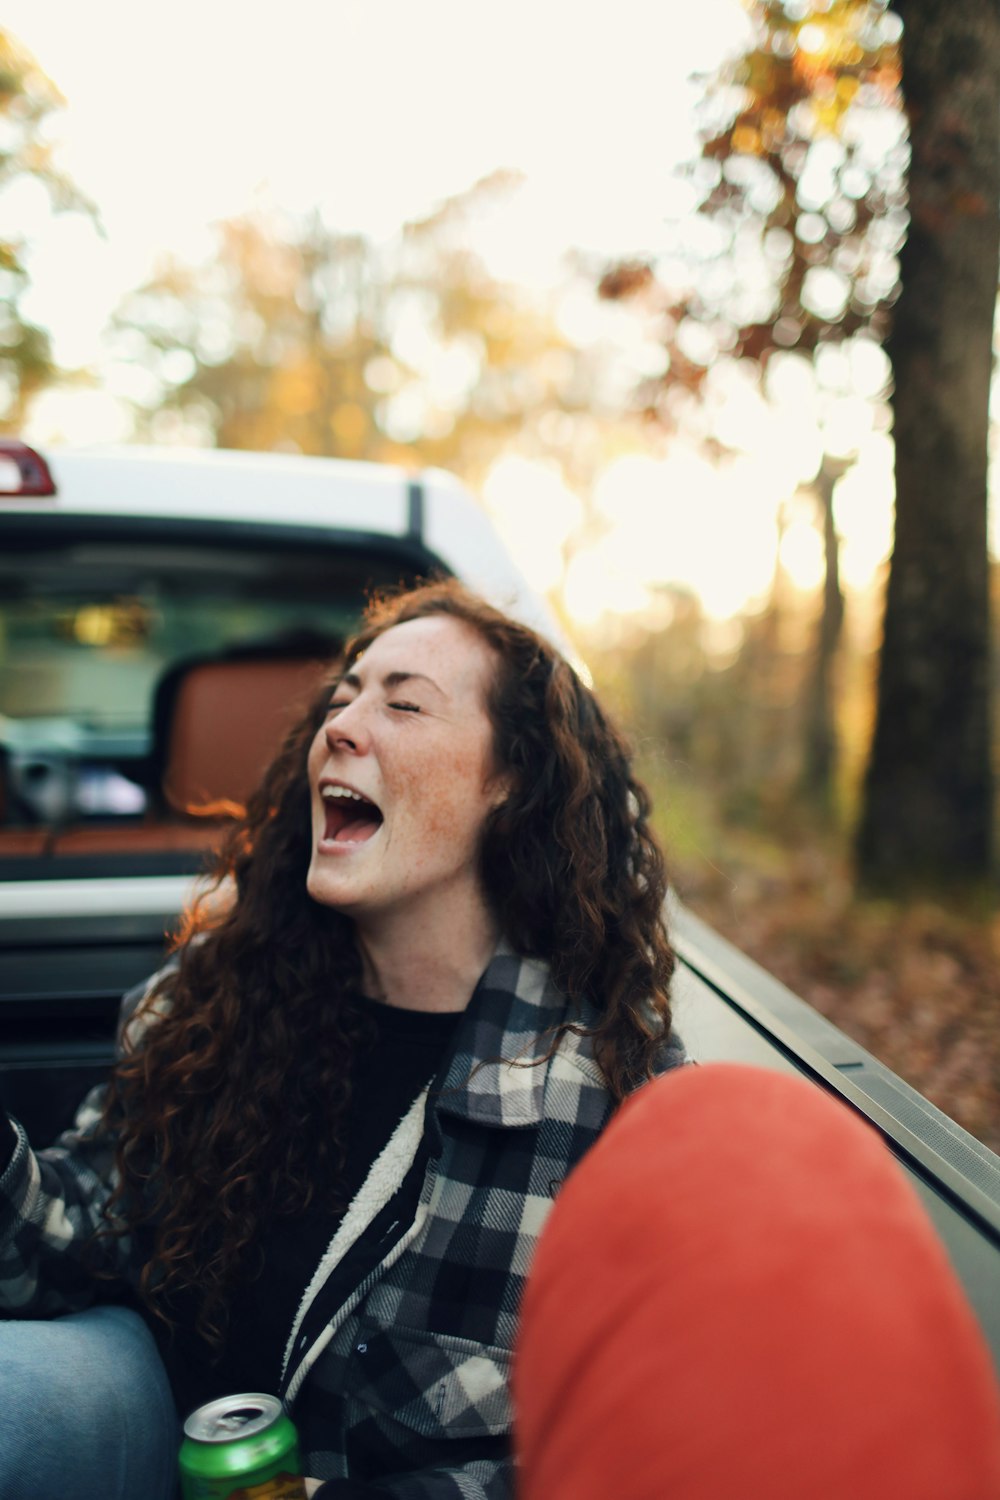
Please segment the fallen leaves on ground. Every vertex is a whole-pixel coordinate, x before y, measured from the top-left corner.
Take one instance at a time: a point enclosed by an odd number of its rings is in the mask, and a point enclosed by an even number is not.
[[[679,894],[695,912],[994,1151],[1000,1151],[1000,915],[974,913],[923,902],[905,905],[862,899],[854,893],[844,869],[818,849],[802,849],[781,860],[726,855],[725,871],[696,858],[674,872]]]

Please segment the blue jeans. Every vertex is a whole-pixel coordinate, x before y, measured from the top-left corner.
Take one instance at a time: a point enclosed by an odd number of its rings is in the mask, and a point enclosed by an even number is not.
[[[0,1320],[0,1495],[5,1500],[152,1500],[171,1500],[176,1493],[179,1428],[168,1381],[150,1332],[136,1312],[107,1305],[49,1321]]]

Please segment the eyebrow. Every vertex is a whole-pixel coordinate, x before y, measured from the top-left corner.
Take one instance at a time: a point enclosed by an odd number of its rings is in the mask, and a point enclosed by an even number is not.
[[[384,689],[392,690],[412,680],[421,680],[428,684],[443,697],[448,696],[436,681],[426,674],[420,672],[396,670],[388,673],[381,680],[381,684]],[[362,685],[360,679],[356,673],[352,671],[343,675],[335,685],[334,692],[340,687],[345,685],[359,691]]]

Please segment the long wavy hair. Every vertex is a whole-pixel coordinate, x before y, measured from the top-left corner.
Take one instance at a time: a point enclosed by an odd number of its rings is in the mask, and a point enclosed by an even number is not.
[[[137,1014],[143,1033],[113,1070],[103,1118],[115,1134],[119,1183],[108,1210],[108,1224],[153,1246],[141,1275],[141,1291],[161,1312],[180,1288],[194,1287],[199,1297],[198,1326],[211,1343],[221,1345],[228,1291],[252,1269],[258,1232],[269,1217],[303,1211],[315,1196],[317,1175],[334,1184],[345,1159],[342,1129],[350,1091],[351,1061],[361,1041],[357,1009],[342,1002],[360,986],[360,961],[350,919],[310,898],[305,886],[312,839],[307,754],[327,711],[328,685],[290,735],[214,862],[211,890],[187,912],[179,937],[176,969]],[[332,675],[335,682],[380,634],[405,621],[442,614],[460,620],[489,646],[496,662],[488,700],[496,765],[510,776],[511,794],[485,821],[480,848],[481,883],[503,934],[519,954],[544,959],[569,1004],[570,1026],[587,1030],[610,1093],[617,1101],[650,1076],[670,1025],[669,983],[674,961],[664,922],[665,866],[649,824],[650,798],[632,773],[628,746],[576,671],[537,633],[495,609],[452,580],[376,599]],[[596,1009],[597,1025],[583,1026],[585,1006]]]

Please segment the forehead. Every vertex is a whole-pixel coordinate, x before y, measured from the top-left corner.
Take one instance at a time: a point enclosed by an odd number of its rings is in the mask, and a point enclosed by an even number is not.
[[[446,615],[436,615],[403,622],[390,628],[375,639],[352,669],[360,677],[397,672],[421,673],[431,677],[439,687],[453,696],[472,696],[484,704],[495,666],[494,653],[473,628],[462,621]]]

